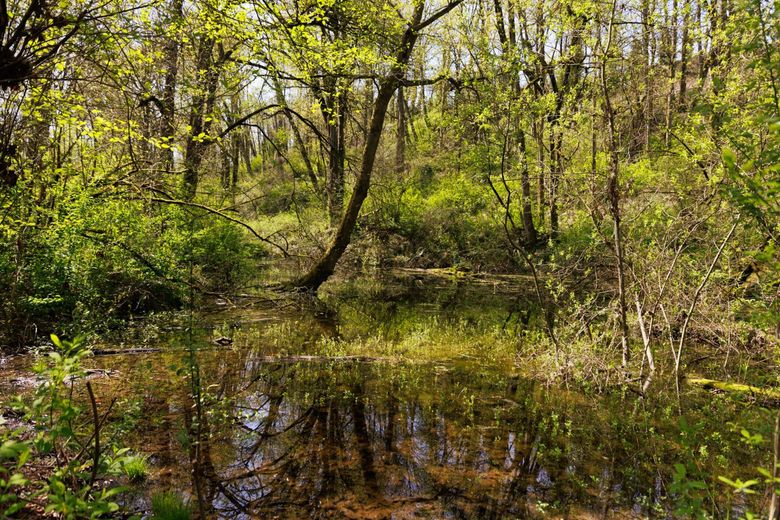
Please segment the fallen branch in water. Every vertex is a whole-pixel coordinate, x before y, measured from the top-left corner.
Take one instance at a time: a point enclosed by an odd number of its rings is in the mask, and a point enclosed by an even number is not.
[[[93,355],[97,356],[112,355],[132,354],[153,353],[159,352],[163,349],[157,348],[129,348],[127,349],[93,349],[92,351]]]
[[[291,356],[264,356],[253,358],[252,361],[266,362],[271,363],[302,362],[300,361],[317,362],[339,361],[372,362],[391,361],[391,358],[352,355],[342,356],[325,356],[303,355],[293,355]]]
[[[739,383],[735,383],[702,378],[687,378],[689,384],[700,386],[707,389],[716,389],[728,392],[740,393],[763,397],[780,402],[780,389],[776,388],[763,388]]]

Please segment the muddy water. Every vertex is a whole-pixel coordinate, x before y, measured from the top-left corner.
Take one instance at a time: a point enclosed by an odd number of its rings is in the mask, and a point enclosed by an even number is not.
[[[454,336],[436,334],[438,328],[478,334],[483,330],[522,328],[533,324],[532,304],[520,297],[522,280],[473,284],[453,279],[422,280],[413,276],[402,283],[382,281],[332,295],[326,305],[223,310],[196,317],[192,334],[173,327],[155,344],[162,351],[124,355],[96,356],[90,364],[113,372],[94,379],[103,410],[116,398],[114,423],[132,448],[149,455],[151,473],[146,482],[135,486],[126,501],[129,508],[148,515],[152,493],[173,489],[208,518],[602,518],[669,517],[702,492],[685,490],[686,481],[706,481],[705,501],[723,517],[759,505],[761,500],[731,499],[716,475],[751,476],[751,466],[762,464],[768,456],[766,445],[751,447],[741,441],[740,427],[764,429],[765,415],[756,407],[684,385],[679,396],[668,382],[655,383],[647,399],[619,392],[595,395],[580,390],[549,387],[523,376],[520,369],[499,356],[460,355],[421,360],[395,356],[307,355],[325,340],[337,343],[363,338],[389,343],[424,331],[429,341]],[[5,371],[23,379],[25,359],[16,359]],[[674,463],[688,466],[688,476],[681,480]],[[214,337],[232,338],[231,345],[215,346]],[[3,387],[14,387],[8,376]]]

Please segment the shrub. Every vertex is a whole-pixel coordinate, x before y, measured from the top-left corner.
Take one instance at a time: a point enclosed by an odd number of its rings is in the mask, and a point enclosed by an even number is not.
[[[121,468],[127,465],[126,450],[108,444],[113,454],[109,455],[105,448],[96,453],[89,446],[99,425],[89,412],[76,402],[75,382],[83,380],[82,360],[92,353],[85,347],[82,337],[70,342],[51,335],[56,350],[49,354],[49,363],[40,365],[37,370],[45,381],[38,389],[32,403],[28,405],[17,399],[16,406],[24,412],[26,420],[36,428],[34,437],[31,441],[23,440],[19,431],[7,433],[0,440],[0,511],[4,518],[23,510],[27,504],[27,498],[19,493],[22,486],[29,487],[31,496],[45,497],[45,512],[58,514],[65,518],[99,518],[118,512],[119,506],[113,498],[124,490],[119,487],[101,487],[98,483],[109,477],[118,475]],[[31,460],[52,453],[57,454],[58,466],[50,474],[24,478],[24,465]],[[90,400],[95,399],[88,381],[86,385]]]

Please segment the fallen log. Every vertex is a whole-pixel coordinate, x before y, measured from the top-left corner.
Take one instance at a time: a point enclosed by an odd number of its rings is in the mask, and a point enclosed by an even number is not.
[[[373,362],[392,361],[388,358],[352,355],[342,356],[325,356],[303,355],[290,355],[286,356],[261,356],[253,358],[252,360],[261,362],[274,363],[307,362],[328,362],[332,361],[341,362],[345,362],[349,361],[356,362]]]
[[[93,349],[92,351],[93,355],[98,356],[111,355],[134,354],[153,353],[162,351],[160,348],[150,348],[139,348],[117,349]]]
[[[760,397],[780,403],[780,389],[776,388],[763,388],[745,384],[721,381],[703,378],[687,378],[689,384],[700,386],[706,389],[715,389],[727,392],[746,394],[756,397]]]

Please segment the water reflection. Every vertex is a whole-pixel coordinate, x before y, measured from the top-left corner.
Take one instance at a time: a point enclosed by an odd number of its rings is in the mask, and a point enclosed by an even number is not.
[[[729,432],[728,422],[751,427],[762,424],[761,411],[724,397],[685,388],[679,407],[674,389],[658,377],[644,400],[630,393],[593,396],[543,385],[515,374],[511,363],[488,357],[419,363],[309,357],[323,338],[347,342],[368,338],[388,344],[419,335],[426,337],[420,348],[448,341],[491,341],[497,331],[515,335],[540,319],[533,306],[513,295],[495,294],[492,286],[475,287],[453,277],[424,292],[413,279],[394,284],[377,282],[375,294],[344,294],[328,299],[326,309],[268,310],[209,317],[215,326],[196,336],[196,344],[171,334],[162,352],[94,358],[96,366],[114,369],[121,376],[94,381],[101,396],[120,396],[132,447],[150,455],[154,472],[129,503],[139,512],[149,513],[149,497],[157,491],[172,489],[186,497],[203,518],[438,518],[475,519],[540,517],[550,515],[579,518],[671,517],[674,509],[674,463],[695,461],[703,474],[750,477],[743,471],[765,463],[766,449],[748,447]],[[231,347],[216,347],[211,340],[221,321],[227,323],[234,340]],[[726,497],[715,489],[709,492],[722,512],[730,511]],[[681,433],[679,414],[697,429]],[[748,496],[738,507],[758,509]]]
[[[196,419],[197,404],[191,401],[182,407],[182,427],[190,433],[188,464],[193,483],[186,485],[174,474],[165,484],[190,494],[205,518],[522,518],[556,511],[579,517],[604,517],[611,513],[667,516],[669,512],[669,461],[679,460],[674,428],[648,427],[651,414],[626,415],[624,403],[587,400],[580,394],[549,390],[532,381],[470,364],[429,365],[306,360],[272,363],[246,352],[212,353],[201,354],[204,378],[202,418]]]

